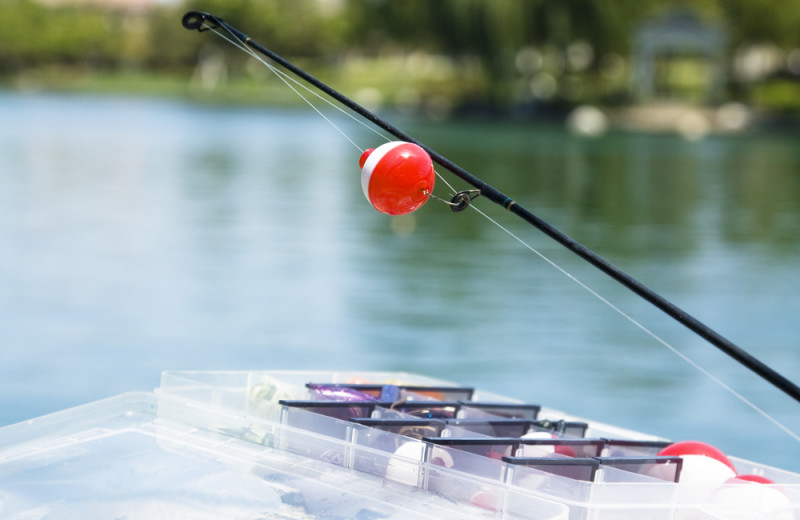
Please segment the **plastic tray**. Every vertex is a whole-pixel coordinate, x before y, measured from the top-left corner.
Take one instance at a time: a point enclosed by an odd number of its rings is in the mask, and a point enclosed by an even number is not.
[[[730,456],[740,472],[762,475],[778,483],[773,486],[754,484],[702,485],[676,484],[627,470],[625,464],[600,465],[591,474],[592,483],[446,446],[439,446],[393,432],[323,415],[305,409],[280,405],[280,401],[313,399],[306,383],[345,383],[349,382],[443,386],[460,386],[454,383],[408,373],[249,371],[245,372],[164,372],[160,392],[208,406],[219,407],[254,417],[266,418],[284,427],[314,435],[317,443],[302,437],[280,435],[262,441],[311,459],[325,459],[346,468],[429,491],[460,504],[478,504],[500,515],[534,515],[520,501],[538,499],[566,506],[570,519],[674,519],[787,520],[800,519],[800,475]],[[542,406],[536,420],[587,422],[586,437],[635,441],[645,454],[664,439],[579,418]],[[477,402],[519,402],[475,389],[473,399]],[[371,413],[372,418],[403,419],[403,415],[388,413],[378,406]]]
[[[294,451],[264,445],[264,438],[287,438],[300,447],[325,446],[335,451],[337,443],[269,421],[163,394],[133,392],[0,429],[0,518],[7,519],[242,519],[386,519],[497,518],[496,512],[468,503],[456,503],[425,489],[405,485],[327,462],[324,457],[306,457]],[[521,496],[518,507],[537,512],[519,518],[509,512],[506,518],[566,519],[565,506]]]
[[[250,372],[165,372],[158,392],[126,394],[0,429],[0,519],[134,519],[171,518],[282,519],[435,519],[627,520],[640,519],[691,520],[797,520],[800,507],[800,475],[732,457],[740,472],[763,475],[779,483],[771,487],[758,484],[708,485],[674,484],[642,473],[642,460],[633,465],[611,458],[620,450],[632,450],[639,458],[650,458],[662,439],[571,416],[542,406],[530,424],[584,424],[575,430],[589,438],[624,441],[606,445],[601,457],[557,460],[486,456],[484,449],[463,449],[466,444],[491,445],[486,439],[493,429],[475,431],[475,419],[453,419],[428,430],[418,418],[412,430],[403,430],[413,418],[390,407],[374,407],[370,417],[395,422],[399,429],[375,427],[371,421],[354,422],[279,403],[314,398],[306,383],[385,383],[443,387],[458,386],[441,380],[406,373]],[[470,403],[518,403],[512,399],[475,390]],[[456,442],[425,442],[425,436],[462,439]]]

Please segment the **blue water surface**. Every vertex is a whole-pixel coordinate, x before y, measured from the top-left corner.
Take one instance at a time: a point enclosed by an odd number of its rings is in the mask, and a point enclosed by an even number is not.
[[[410,217],[389,217],[372,210],[361,191],[357,161],[361,152],[311,110],[213,106],[154,99],[4,92],[0,101],[0,426],[123,392],[157,388],[162,369],[270,369],[405,370],[472,385],[597,420],[672,438],[706,440],[735,455],[800,471],[800,444],[538,255],[546,257],[795,432],[800,432],[800,406],[545,236],[479,197],[474,204],[536,251],[531,251],[475,210],[455,214],[435,199]],[[400,121],[400,125],[693,314],[790,378],[800,382],[800,148],[791,134],[713,136],[694,142],[677,137],[611,133],[592,140],[571,135],[558,126],[524,123]],[[332,117],[360,148],[377,146],[382,138],[335,113]],[[440,179],[435,192],[445,198],[449,190]],[[457,190],[468,186],[442,171]]]

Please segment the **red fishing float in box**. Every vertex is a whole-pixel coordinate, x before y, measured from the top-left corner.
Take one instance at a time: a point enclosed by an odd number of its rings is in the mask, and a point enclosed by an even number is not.
[[[706,510],[713,513],[719,513],[719,517],[734,518],[760,518],[772,520],[795,520],[794,508],[790,495],[772,480],[760,475],[748,474],[739,476],[726,480],[724,484],[714,491],[711,497],[711,503]]]
[[[737,471],[733,464],[724,453],[714,446],[699,441],[681,441],[672,444],[661,450],[657,455],[662,456],[677,456],[683,458],[683,464],[680,476],[680,483],[704,483],[708,484],[724,482],[729,479],[736,477]]]
[[[378,211],[391,215],[402,215],[415,211],[427,201],[434,187],[435,173],[431,158],[421,147],[415,144],[401,141],[392,141],[373,149],[368,149],[362,155],[359,161],[362,171],[362,187],[367,198]]]

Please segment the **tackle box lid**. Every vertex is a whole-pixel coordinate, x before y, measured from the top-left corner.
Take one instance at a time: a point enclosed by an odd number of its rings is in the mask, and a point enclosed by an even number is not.
[[[7,519],[49,518],[79,519],[171,519],[175,518],[245,520],[272,519],[389,519],[496,518],[495,513],[468,503],[455,503],[437,494],[264,445],[258,436],[269,435],[279,429],[290,435],[288,427],[217,408],[206,407],[167,395],[143,392],[125,394],[0,428],[0,517]],[[536,499],[537,520],[566,520],[567,514],[565,506]],[[319,440],[310,435],[310,443]]]

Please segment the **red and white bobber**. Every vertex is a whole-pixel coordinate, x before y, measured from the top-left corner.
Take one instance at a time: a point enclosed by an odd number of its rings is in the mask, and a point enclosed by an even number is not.
[[[715,491],[711,498],[712,505],[708,508],[710,512],[718,513],[722,517],[750,518],[756,518],[774,520],[795,520],[794,510],[792,502],[784,490],[773,481],[760,475],[746,474],[729,479]]]
[[[540,445],[526,444],[522,444],[521,449],[521,456],[538,457],[543,457],[557,455],[569,457],[577,457],[573,448],[567,445],[549,444]],[[547,440],[558,439],[559,436],[549,432],[541,431],[530,431],[522,436],[523,439],[540,439]]]
[[[677,456],[683,458],[683,464],[679,479],[680,484],[714,484],[723,483],[729,479],[736,477],[737,471],[734,465],[722,451],[711,445],[696,441],[682,441],[671,444],[658,453],[659,456]]]
[[[429,155],[419,145],[401,141],[392,141],[373,149],[368,149],[361,156],[359,162],[362,172],[361,178],[363,191],[370,202],[378,211],[391,215],[402,215],[415,211],[427,201],[434,187],[435,175],[433,164]]]
[[[389,460],[384,473],[385,478],[408,485],[419,486],[421,475],[421,465],[424,461],[426,443],[419,441],[408,441],[399,445]],[[429,463],[449,468],[455,463],[449,453],[440,447],[432,445]]]

